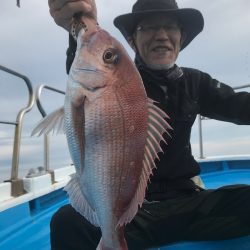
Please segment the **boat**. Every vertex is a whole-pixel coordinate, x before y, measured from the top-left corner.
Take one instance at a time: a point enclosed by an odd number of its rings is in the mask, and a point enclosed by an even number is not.
[[[75,171],[72,164],[67,165],[55,170],[51,170],[49,164],[49,141],[48,136],[44,136],[44,166],[36,169],[32,169],[27,173],[25,177],[19,178],[19,161],[22,133],[23,117],[32,109],[36,102],[42,116],[46,115],[40,96],[43,89],[54,91],[61,94],[65,92],[46,85],[40,85],[34,93],[32,84],[28,77],[16,72],[13,70],[0,65],[0,70],[19,78],[24,81],[29,93],[27,106],[20,109],[15,122],[9,121],[0,121],[1,124],[15,126],[15,130],[11,172],[8,180],[0,183],[0,250],[50,250],[50,231],[49,226],[51,218],[57,209],[64,205],[69,203],[68,197],[63,189]],[[201,167],[201,177],[207,188],[217,188],[226,185],[241,183],[242,184],[250,184],[250,155],[242,155],[209,157],[205,157],[203,153],[202,142],[202,123],[203,118],[199,116],[200,134],[200,156],[198,160]],[[159,248],[150,250],[250,250],[250,236],[218,241],[190,242],[180,242],[172,244]],[[2,175],[0,167],[0,177]]]

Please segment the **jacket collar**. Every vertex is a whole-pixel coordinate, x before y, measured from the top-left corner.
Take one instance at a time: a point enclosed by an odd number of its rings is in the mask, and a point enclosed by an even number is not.
[[[175,64],[174,65],[174,66],[169,69],[165,70],[157,70],[149,68],[142,60],[138,54],[137,54],[135,58],[135,63],[141,75],[143,80],[151,83],[151,82],[156,84],[164,86],[165,85],[169,82],[175,81],[176,80],[181,77],[182,77],[183,73],[182,69]]]

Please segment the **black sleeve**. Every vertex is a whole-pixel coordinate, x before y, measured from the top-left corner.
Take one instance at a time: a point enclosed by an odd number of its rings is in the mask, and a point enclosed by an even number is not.
[[[77,46],[76,42],[72,36],[73,35],[69,35],[69,46],[66,53],[67,57],[66,62],[66,71],[68,75],[70,70],[70,69],[74,59],[76,50],[76,46]]]
[[[207,117],[214,119],[231,122],[237,124],[243,124],[247,125],[250,124],[250,93],[246,92],[235,92],[231,87],[216,80],[206,73],[200,72],[201,74],[199,86],[200,95],[199,93],[200,114]]]

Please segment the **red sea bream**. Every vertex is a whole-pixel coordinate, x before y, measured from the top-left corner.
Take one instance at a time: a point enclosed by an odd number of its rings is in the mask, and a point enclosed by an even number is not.
[[[91,32],[86,32],[82,29],[78,34],[76,55],[69,74],[64,107],[47,116],[34,131],[34,133],[47,133],[62,126],[66,134],[70,153],[77,172],[66,187],[72,206],[92,224],[101,228],[102,236],[97,249],[103,249],[124,250],[128,248],[124,235],[124,226],[131,221],[137,212],[138,208],[143,202],[148,181],[154,167],[154,160],[161,151],[159,143],[162,139],[162,134],[170,127],[164,119],[168,116],[156,106],[152,100],[148,99],[140,76],[134,64],[120,43],[107,32],[99,27]]]

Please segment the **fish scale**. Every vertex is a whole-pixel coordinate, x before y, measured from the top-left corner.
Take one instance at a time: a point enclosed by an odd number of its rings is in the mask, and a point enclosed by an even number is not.
[[[135,161],[135,159],[129,159],[129,152],[125,150],[130,148],[130,145],[126,145],[126,139],[121,139],[127,137],[124,133],[124,123],[122,119],[120,119],[120,123],[118,124],[117,120],[112,117],[117,113],[117,117],[122,117],[122,112],[119,105],[115,108],[113,104],[117,102],[115,99],[111,101],[111,97],[108,97],[108,102],[104,101],[99,104],[99,108],[96,107],[96,105],[90,110],[86,113],[86,117],[89,117],[88,112],[92,112],[100,115],[94,115],[96,120],[90,119],[86,119],[86,128],[89,128],[88,123],[93,121],[96,125],[95,131],[86,131],[86,134],[90,135],[90,138],[86,137],[86,145],[96,145],[99,147],[94,149],[94,155],[91,147],[88,149],[86,146],[86,165],[90,165],[94,176],[99,178],[100,175],[101,179],[101,184],[108,186],[110,182],[113,184],[110,188],[111,195],[115,194],[120,198],[120,194],[117,195],[117,191],[115,188],[115,186],[118,190],[120,186],[111,182],[115,179],[122,187],[122,181],[121,183],[122,176],[127,177],[126,172],[130,161]],[[108,120],[111,127],[104,126],[100,123],[96,122],[97,119],[104,121]],[[92,137],[93,134],[99,140],[102,138],[100,142],[96,143]],[[99,162],[95,162],[98,156],[100,156],[100,162],[102,162],[102,166]],[[106,174],[103,174],[103,165],[108,166],[105,168]],[[110,105],[113,107],[109,112]],[[104,194],[100,194],[100,196],[104,197]],[[108,151],[106,145],[108,145],[109,150]],[[116,166],[121,166],[117,169]],[[105,118],[105,114],[108,114]],[[111,117],[110,114],[114,114]],[[96,153],[97,157],[94,157]],[[114,131],[117,133],[112,133]],[[88,157],[90,159],[88,162]],[[93,183],[91,181],[90,185]],[[112,130],[109,128],[113,128]]]

